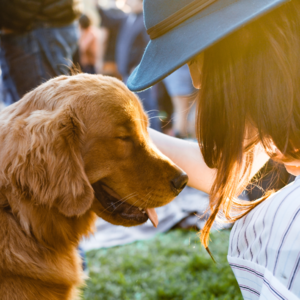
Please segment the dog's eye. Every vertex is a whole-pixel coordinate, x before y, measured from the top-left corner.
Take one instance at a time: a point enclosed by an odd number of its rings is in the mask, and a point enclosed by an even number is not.
[[[121,137],[117,137],[117,139],[123,140],[126,141],[130,140],[130,136],[119,136]]]

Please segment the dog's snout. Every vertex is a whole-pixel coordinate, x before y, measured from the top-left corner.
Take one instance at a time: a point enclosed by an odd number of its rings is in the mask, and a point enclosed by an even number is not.
[[[171,180],[171,187],[172,189],[175,193],[177,195],[183,190],[186,185],[188,181],[188,177],[186,173],[182,172],[180,175],[175,178]]]

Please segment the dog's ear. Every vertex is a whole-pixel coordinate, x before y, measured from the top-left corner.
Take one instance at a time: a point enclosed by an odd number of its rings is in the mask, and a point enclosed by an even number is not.
[[[6,161],[6,176],[17,193],[22,193],[22,195],[39,205],[44,205],[50,207],[57,207],[60,212],[69,217],[78,216],[86,212],[90,208],[94,198],[94,193],[91,185],[84,170],[84,162],[81,154],[82,138],[84,131],[84,125],[72,107],[65,107],[53,112],[41,110],[34,111],[30,116],[22,120],[14,122],[12,130],[5,146],[10,145],[10,149],[7,149],[7,153],[10,152]]]

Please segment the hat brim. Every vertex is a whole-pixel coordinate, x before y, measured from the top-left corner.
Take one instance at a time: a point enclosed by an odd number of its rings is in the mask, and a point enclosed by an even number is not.
[[[133,91],[139,91],[147,89],[167,76],[186,63],[196,55],[244,25],[282,4],[290,0],[219,0],[207,8],[162,36],[149,42],[140,63],[131,74],[127,82],[128,88]]]

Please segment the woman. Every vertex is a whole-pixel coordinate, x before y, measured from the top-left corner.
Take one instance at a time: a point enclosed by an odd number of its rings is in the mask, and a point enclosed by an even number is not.
[[[152,139],[159,149],[187,172],[191,186],[210,193],[210,203],[211,215],[201,233],[201,241],[207,249],[210,228],[217,216],[232,222],[237,220],[231,233],[228,259],[236,276],[245,299],[300,299],[300,285],[295,284],[300,281],[300,229],[300,176],[293,183],[276,193],[253,202],[244,203],[233,198],[243,189],[250,179],[268,159],[265,153],[271,158],[284,164],[287,171],[296,176],[300,175],[300,103],[299,97],[300,63],[300,1],[270,0],[207,0],[185,1],[163,0],[144,0],[145,23],[151,39],[140,64],[129,79],[128,86],[133,90],[145,89],[166,76],[184,63],[188,63],[194,86],[199,89],[196,128],[201,155],[198,146],[150,131]]]

